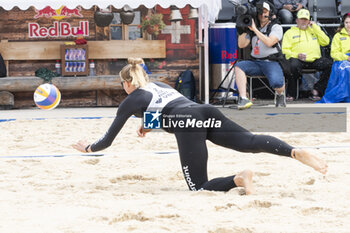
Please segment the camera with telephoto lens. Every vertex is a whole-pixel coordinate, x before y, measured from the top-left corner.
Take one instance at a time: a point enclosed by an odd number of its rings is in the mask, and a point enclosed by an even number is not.
[[[256,6],[253,5],[249,3],[236,6],[237,16],[236,26],[239,28],[246,28],[252,24],[252,18],[256,23],[257,21],[257,16],[258,14],[262,14],[263,10],[263,5],[264,1],[260,1],[256,3]]]
[[[255,19],[257,14],[256,7],[248,3],[249,4],[241,5],[237,6],[237,15],[238,15],[236,23],[237,25],[237,27],[242,27],[244,28],[252,25],[252,19]]]

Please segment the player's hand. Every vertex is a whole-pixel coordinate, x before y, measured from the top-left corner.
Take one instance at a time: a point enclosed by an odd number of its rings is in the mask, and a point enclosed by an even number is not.
[[[350,56],[348,56],[347,61],[350,61]]]
[[[150,132],[152,130],[150,129],[145,129],[141,126],[143,125],[141,125],[136,132],[138,133],[136,134],[140,137],[145,137],[146,133]]]
[[[85,140],[81,140],[79,141],[75,144],[70,145],[75,149],[81,152],[86,153],[85,148],[90,144]]]

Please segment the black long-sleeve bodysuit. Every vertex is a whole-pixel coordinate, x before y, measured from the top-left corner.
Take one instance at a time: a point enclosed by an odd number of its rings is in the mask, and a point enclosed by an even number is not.
[[[234,176],[216,178],[208,181],[207,170],[208,151],[207,153],[206,139],[214,143],[221,146],[243,152],[249,152],[253,153],[264,152],[290,157],[293,147],[274,137],[265,135],[255,135],[243,128],[224,116],[218,109],[210,105],[201,104],[197,104],[189,100],[183,96],[174,89],[163,83],[154,82],[156,83],[149,83],[146,87],[137,89],[128,95],[126,99],[120,104],[116,117],[109,129],[103,137],[91,145],[91,151],[97,151],[102,150],[110,146],[121,129],[130,116],[134,115],[138,117],[142,117],[144,111],[152,111],[159,110],[163,116],[180,116],[175,120],[190,120],[192,124],[186,126],[194,126],[192,120],[204,122],[208,120],[215,123],[209,125],[209,127],[199,127],[203,125],[195,125],[196,127],[169,127],[170,123],[166,123],[167,127],[161,127],[166,131],[170,133],[174,133],[177,140],[181,164],[185,179],[190,190],[202,190],[227,191],[232,188],[236,187],[233,181]],[[213,124],[219,122],[220,124]]]

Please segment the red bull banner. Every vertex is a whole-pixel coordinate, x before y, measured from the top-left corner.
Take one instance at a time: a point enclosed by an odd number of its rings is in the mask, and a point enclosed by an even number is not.
[[[60,22],[56,21],[53,26],[48,28],[46,27],[42,27],[37,23],[28,23],[29,38],[37,38],[58,37],[66,37],[77,36],[78,29],[79,30],[83,31],[83,36],[89,36],[89,22],[87,21],[81,21],[79,22],[79,26],[73,27],[70,23],[66,22]]]
[[[36,23],[28,23],[28,30],[29,38],[36,38],[59,37],[66,37],[77,36],[78,29],[83,32],[83,36],[89,36],[89,21],[80,21],[78,26],[72,26],[70,23],[66,22],[55,21],[51,27],[43,27]],[[65,18],[76,17],[82,18],[83,16],[81,13],[81,7],[77,7],[73,9],[70,9],[65,6],[61,6],[60,8],[56,10],[48,6],[40,10],[35,9],[34,19],[38,19],[44,17],[48,18],[52,18],[56,20],[61,20]]]

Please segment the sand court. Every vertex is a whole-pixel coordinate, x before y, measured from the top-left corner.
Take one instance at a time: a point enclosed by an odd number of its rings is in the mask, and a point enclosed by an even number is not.
[[[289,128],[285,131],[269,130],[268,134],[275,136],[295,146],[304,147],[326,161],[329,167],[328,172],[325,176],[294,160],[265,153],[255,154],[238,152],[207,143],[209,152],[208,171],[209,178],[232,175],[247,168],[254,171],[253,181],[257,194],[246,197],[242,188],[235,188],[228,192],[189,192],[181,170],[175,136],[162,131],[149,133],[145,138],[138,138],[135,131],[141,122],[139,118],[130,118],[112,145],[105,150],[86,157],[69,146],[81,139],[93,142],[101,137],[110,125],[116,112],[116,108],[59,108],[52,111],[46,111],[35,109],[0,111],[0,209],[0,232],[7,232],[213,232],[217,233],[230,232],[348,232],[350,228],[350,170],[350,145],[349,126],[350,118],[348,114],[319,114],[320,118],[329,122],[340,121],[345,117],[346,123],[344,132],[293,132],[293,128],[299,121],[287,124]],[[282,122],[292,121],[294,114],[279,114],[271,115],[238,113],[235,109],[221,108],[225,115],[256,132],[263,133],[271,123],[262,123],[264,119],[274,122]],[[303,114],[306,120],[318,121],[315,114]],[[330,105],[343,108],[349,113],[349,104]],[[313,107],[315,105],[303,105],[298,108]]]

